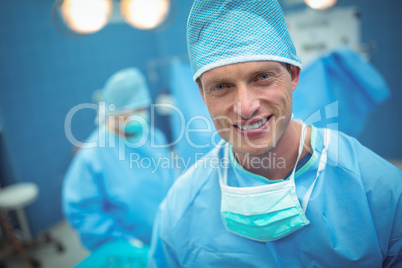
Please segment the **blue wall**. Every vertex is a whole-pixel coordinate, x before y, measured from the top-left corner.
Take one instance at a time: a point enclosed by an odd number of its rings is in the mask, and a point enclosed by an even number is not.
[[[371,119],[365,129],[364,134],[360,137],[360,141],[379,154],[384,157],[391,158],[402,158],[402,121],[400,117],[402,114],[402,93],[400,81],[400,64],[402,61],[402,52],[401,47],[402,41],[402,37],[400,33],[400,27],[402,24],[402,18],[398,11],[402,10],[402,1],[396,0],[374,1],[376,0],[354,0],[351,4],[359,7],[361,13],[362,33],[362,39],[363,43],[373,43],[377,44],[378,48],[370,53],[370,61],[380,72],[383,75],[389,86],[391,91],[391,99],[380,106],[372,115]],[[343,1],[340,3],[346,5],[348,1]]]
[[[23,0],[19,1],[0,1],[0,112],[3,119],[3,143],[6,150],[2,149],[2,159],[7,159],[6,164],[2,163],[1,169],[8,169],[1,181],[6,184],[21,181],[29,181],[37,183],[40,188],[40,199],[29,207],[28,214],[34,234],[61,220],[60,195],[62,178],[72,158],[72,146],[65,137],[64,128],[64,119],[69,110],[77,104],[91,102],[91,96],[93,91],[102,87],[106,79],[117,70],[130,66],[137,66],[146,72],[149,59],[164,58],[174,55],[181,57],[186,55],[185,25],[192,1],[188,0],[177,0],[176,18],[169,27],[159,32],[147,32],[136,30],[124,24],[115,24],[109,25],[97,33],[80,38],[68,38],[56,31],[51,19],[52,0]],[[402,18],[399,14],[402,4],[401,0],[389,0],[380,2],[376,0],[340,0],[338,5],[350,5],[359,7],[361,12],[362,39],[364,43],[377,42],[379,49],[370,53],[371,61],[384,76],[390,87],[392,98],[375,112],[359,140],[385,158],[402,158],[402,125],[398,115],[402,114],[401,102],[402,98],[399,82],[399,65],[402,60],[402,53],[397,45],[402,43],[399,26],[402,25]],[[95,111],[87,110],[77,114],[73,121],[73,133],[77,139],[85,139],[94,127]],[[165,64],[159,68],[159,80],[149,83],[154,96],[168,85],[168,68]],[[168,132],[168,123],[160,121],[158,126]]]

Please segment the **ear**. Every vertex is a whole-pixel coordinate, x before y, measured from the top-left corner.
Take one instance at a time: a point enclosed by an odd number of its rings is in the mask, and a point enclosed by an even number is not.
[[[299,67],[292,65],[291,64],[291,68],[290,72],[291,76],[292,90],[293,91],[295,90],[299,82],[300,71],[301,71]]]

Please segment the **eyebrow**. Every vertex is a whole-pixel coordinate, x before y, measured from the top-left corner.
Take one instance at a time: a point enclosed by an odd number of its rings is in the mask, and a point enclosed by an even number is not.
[[[278,74],[281,72],[281,69],[279,65],[274,64],[274,62],[266,62],[264,65],[253,71],[248,74],[251,76],[253,76],[259,73],[269,72],[273,73]],[[219,83],[223,83],[228,82],[228,79],[223,78],[219,77],[216,77],[210,80],[206,81],[204,81],[204,83],[201,82],[202,76],[200,76],[200,80],[201,84],[205,87],[209,86],[212,84]]]
[[[203,81],[205,82],[203,83],[200,78],[200,81],[203,86],[204,87],[208,87],[212,84],[221,83],[227,82],[229,80],[222,78],[215,78],[207,81]]]
[[[255,71],[256,72],[252,72],[255,74],[263,72],[268,72],[266,71],[278,73],[280,72],[280,70],[279,66],[275,65],[276,66],[263,66]]]

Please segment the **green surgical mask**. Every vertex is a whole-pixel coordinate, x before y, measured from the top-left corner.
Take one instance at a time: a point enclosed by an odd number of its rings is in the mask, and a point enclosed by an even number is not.
[[[142,111],[144,112],[139,112],[132,115],[126,120],[127,124],[122,124],[121,128],[122,129],[120,130],[128,136],[137,136],[141,134],[146,130],[149,128],[149,115],[147,111]]]

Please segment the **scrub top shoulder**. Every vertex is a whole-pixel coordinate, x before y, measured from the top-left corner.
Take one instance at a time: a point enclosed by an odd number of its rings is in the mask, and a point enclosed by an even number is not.
[[[160,208],[154,228],[150,253],[150,267],[303,267],[307,266],[328,267],[389,267],[396,264],[401,264],[402,210],[401,196],[402,188],[402,172],[353,139],[337,131],[331,131],[331,141],[328,151],[328,162],[325,169],[316,181],[306,213],[310,224],[296,232],[279,240],[264,243],[255,241],[233,234],[226,230],[222,222],[220,213],[221,195],[217,168],[216,164],[222,156],[223,148],[215,148],[176,181]],[[321,153],[324,147],[323,143],[324,129],[316,129],[312,157],[317,161],[305,163],[299,170],[304,170],[295,180],[297,197],[300,201],[315,178]]]

